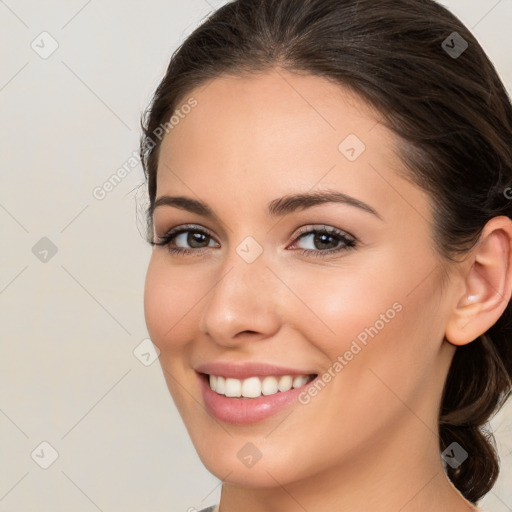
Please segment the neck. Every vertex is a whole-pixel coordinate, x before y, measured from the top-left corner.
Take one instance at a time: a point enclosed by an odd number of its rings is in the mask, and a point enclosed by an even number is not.
[[[416,415],[409,415],[408,421],[403,423],[403,429],[383,433],[382,437],[366,444],[363,452],[358,452],[356,456],[348,457],[339,465],[310,476],[306,479],[289,483],[276,482],[276,486],[271,488],[250,488],[228,483],[223,484],[221,493],[220,512],[294,512],[302,510],[320,512],[361,512],[369,510],[373,512],[471,512],[480,510],[464,498],[451,483],[445,474],[441,461],[437,434],[431,430]]]

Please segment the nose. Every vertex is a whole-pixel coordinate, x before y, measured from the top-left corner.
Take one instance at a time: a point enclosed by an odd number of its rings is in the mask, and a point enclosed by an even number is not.
[[[211,338],[218,344],[228,347],[234,347],[250,340],[264,339],[270,337],[278,331],[280,326],[279,310],[277,306],[279,294],[277,289],[279,282],[266,265],[264,254],[260,255],[255,261],[248,263],[234,250],[225,261],[212,288],[205,298],[199,326],[200,330]]]

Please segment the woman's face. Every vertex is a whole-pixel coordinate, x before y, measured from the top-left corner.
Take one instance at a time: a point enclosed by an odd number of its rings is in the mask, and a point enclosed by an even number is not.
[[[442,389],[454,348],[442,340],[452,298],[449,287],[441,294],[441,265],[431,238],[432,215],[426,194],[398,175],[405,168],[394,151],[395,138],[361,98],[322,78],[274,71],[248,77],[222,77],[190,93],[197,103],[186,109],[162,142],[157,177],[156,206],[153,217],[156,242],[172,229],[187,226],[188,231],[172,237],[168,246],[154,246],[147,274],[145,293],[145,312],[149,335],[158,348],[166,382],[203,464],[224,481],[250,486],[278,486],[347,468],[371,470],[382,456],[428,457],[437,450],[437,415]],[[205,374],[219,375],[217,392],[210,389]],[[189,249],[188,253],[171,253],[168,248]],[[330,200],[319,200],[319,194],[331,194]],[[304,385],[305,377],[318,376]],[[241,392],[252,397],[236,397]]]

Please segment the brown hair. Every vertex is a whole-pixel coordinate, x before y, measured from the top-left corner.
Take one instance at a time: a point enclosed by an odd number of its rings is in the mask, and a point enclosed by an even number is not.
[[[141,157],[149,191],[148,228],[152,227],[152,212],[156,191],[156,175],[161,136],[155,137],[192,90],[221,75],[263,72],[274,67],[324,77],[356,92],[386,117],[386,126],[399,136],[401,143],[397,149],[409,172],[407,178],[428,192],[434,207],[434,243],[445,262],[456,261],[477,243],[484,225],[494,216],[505,215],[512,218],[512,205],[505,192],[512,184],[512,105],[495,69],[476,39],[457,17],[432,0],[237,0],[224,5],[205,20],[173,54],[166,73],[142,119]],[[512,363],[512,312],[510,302],[501,317],[487,332],[468,344],[457,348],[446,380],[439,416],[440,451],[445,450],[453,441],[459,443],[470,455],[457,469],[446,466],[447,475],[467,500],[475,503],[492,488],[500,471],[492,435],[483,429],[492,414],[500,408],[511,393]]]

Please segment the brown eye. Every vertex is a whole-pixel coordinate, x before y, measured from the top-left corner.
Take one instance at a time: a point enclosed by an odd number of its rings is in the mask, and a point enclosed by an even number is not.
[[[194,252],[199,252],[212,246],[209,243],[214,241],[211,235],[203,229],[193,226],[182,226],[171,230],[159,239],[158,241],[152,242],[152,245],[168,247],[169,252],[178,254],[182,253],[186,254]]]
[[[192,248],[201,248],[204,241],[209,239],[209,236],[202,232],[187,231],[182,233],[175,238],[176,240],[182,237],[182,241],[186,241]],[[185,236],[183,240],[183,235],[187,235]]]
[[[306,241],[299,250],[304,254],[319,256],[328,255],[346,250],[355,247],[356,243],[354,238],[349,236],[343,232],[334,228],[324,228],[320,229],[310,229],[299,234],[292,246],[298,246],[298,241]]]

